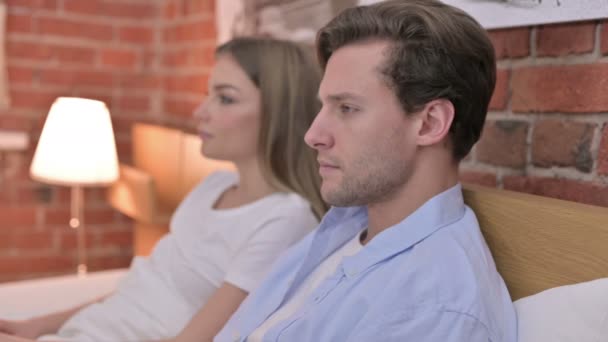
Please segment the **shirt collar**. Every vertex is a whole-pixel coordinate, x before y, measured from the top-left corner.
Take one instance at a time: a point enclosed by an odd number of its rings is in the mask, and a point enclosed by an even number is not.
[[[459,220],[464,216],[465,206],[462,194],[461,185],[457,184],[451,188],[433,197],[411,214],[397,224],[383,231],[375,237],[358,253],[352,256],[343,258],[343,270],[346,276],[354,276],[377,263],[389,258],[413,246],[447,225]],[[365,210],[365,224],[367,224],[367,214]],[[358,231],[354,231],[352,238]],[[359,232],[363,227],[359,226]]]

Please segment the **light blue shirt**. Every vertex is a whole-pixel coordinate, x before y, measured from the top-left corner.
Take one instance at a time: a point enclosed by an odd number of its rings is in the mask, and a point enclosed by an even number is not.
[[[273,326],[264,337],[264,341],[281,341],[340,342],[344,341],[455,342],[515,342],[517,327],[515,310],[503,280],[496,270],[494,262],[480,231],[475,215],[464,203],[460,184],[431,199],[402,221],[374,237],[359,253],[345,258],[335,272],[318,286],[291,317]],[[367,211],[365,207],[331,208],[316,230],[282,256],[259,288],[250,294],[216,337],[217,342],[243,341],[292,295],[294,291],[323,260],[367,226]]]

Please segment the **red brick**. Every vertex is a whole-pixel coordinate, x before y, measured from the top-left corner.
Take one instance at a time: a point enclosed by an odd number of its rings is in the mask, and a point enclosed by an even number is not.
[[[203,19],[195,22],[175,24],[164,29],[164,43],[186,42],[189,41],[199,42],[207,40],[214,40],[216,34],[214,21],[209,19]]]
[[[587,64],[585,65],[573,65],[530,67],[514,70],[512,78],[512,109],[516,112],[570,112],[574,113],[603,112],[608,111],[608,96],[604,93],[608,86],[608,64]]]
[[[97,100],[103,102],[109,107],[112,102],[112,89],[114,88],[101,88],[98,90],[92,91],[85,90],[79,91],[77,95],[81,97]],[[112,109],[111,107],[110,110]]]
[[[85,211],[85,223],[93,225],[104,224],[108,224],[115,223],[117,218],[117,211],[110,207],[106,207],[104,208],[94,208],[96,209],[90,208]]]
[[[93,64],[96,54],[95,50],[88,48],[58,45],[52,45],[41,43],[34,43],[9,40],[7,47],[7,56],[21,62],[25,60],[47,61],[56,60],[63,63],[76,64]]]
[[[30,60],[48,60],[53,56],[53,52],[52,48],[48,45],[43,44],[39,43],[35,43],[25,42],[17,40],[9,39],[7,42],[7,51],[6,51],[8,58],[15,58],[20,61],[25,59]]]
[[[215,1],[213,0],[183,0],[182,3],[183,13],[186,15],[198,14],[207,13],[213,14],[215,10],[215,5],[214,7]]]
[[[509,84],[510,70],[498,70],[497,75],[496,85],[493,96],[489,105],[489,109],[494,110],[502,110],[506,109],[508,101],[509,93]]]
[[[32,127],[32,122],[30,118],[24,117],[22,115],[9,114],[5,115],[0,115],[0,125],[3,129],[16,130],[25,131],[29,131]]]
[[[71,251],[76,251],[78,247],[78,233],[76,230],[69,228],[66,224],[59,234],[59,247],[62,251],[66,252]],[[85,221],[85,247],[89,250],[97,246],[97,236],[96,227],[92,227],[88,226]]]
[[[138,54],[132,50],[120,49],[109,48],[101,51],[101,56],[102,64],[108,66],[116,67],[121,68],[133,68],[137,65],[138,59]]]
[[[113,29],[111,25],[96,24],[62,18],[48,17],[40,17],[38,20],[38,29],[41,34],[48,35],[54,35],[64,37],[91,39],[102,41],[108,41],[113,39]]]
[[[596,125],[590,124],[558,120],[543,120],[536,122],[532,139],[532,161],[534,165],[542,167],[561,166],[569,166],[574,167],[581,171],[590,172],[593,165],[593,158],[591,154],[590,147]]]
[[[142,95],[123,95],[125,96],[118,97],[116,102],[117,104],[116,110],[121,111],[125,111],[130,112],[135,111],[144,112],[148,112],[150,108],[150,97]]]
[[[75,260],[72,256],[58,255],[53,256],[36,257],[28,256],[14,256],[0,257],[0,274],[22,274],[38,272],[57,272],[62,271],[66,272],[74,268],[76,264]]]
[[[26,234],[20,233],[13,234],[12,239],[12,248],[23,250],[38,250],[36,251],[48,250],[54,248],[54,233],[47,231],[37,232],[36,233],[30,232]]]
[[[57,97],[62,95],[66,95],[57,90],[53,91],[17,90],[13,90],[10,92],[11,100],[11,106],[15,108],[20,108],[37,109],[43,111],[40,113],[45,113],[49,110],[51,105]]]
[[[508,121],[491,121],[486,123],[482,136],[476,148],[477,160],[483,162],[499,166],[505,166],[515,168],[521,168],[525,166],[526,160],[526,141],[528,129],[528,124],[524,122],[514,121]]]
[[[123,163],[131,164],[132,160],[132,144],[130,139],[124,140],[122,140],[118,138],[116,138],[116,142],[117,152],[119,160]]]
[[[604,175],[608,175],[608,124],[604,125],[600,148],[598,158],[598,173]]]
[[[66,227],[69,227],[69,223],[71,216],[69,207],[67,208],[63,207],[61,208],[47,208],[44,212],[44,221],[43,221],[45,225],[66,225]]]
[[[154,19],[156,12],[156,6],[153,2],[149,1],[137,3],[121,1],[95,0],[89,0],[85,1],[79,0],[65,0],[64,6],[64,10],[68,12],[91,15],[137,19]]]
[[[495,49],[497,59],[525,57],[530,54],[530,28],[516,28],[514,29],[505,29],[489,31],[489,35]]]
[[[207,93],[208,77],[207,73],[197,74],[193,74],[178,76],[175,75],[166,77],[164,84],[165,91],[172,93],[184,93],[203,94]]]
[[[84,222],[85,225],[95,225],[110,224],[115,222],[117,215],[115,210],[109,207],[103,208],[91,208],[87,207],[89,203],[85,201]],[[45,211],[45,223],[49,225],[64,225],[69,226],[69,222],[71,217],[71,212],[69,207],[47,207]]]
[[[536,177],[514,176],[506,176],[503,180],[504,188],[506,189],[524,192],[556,198],[583,203],[588,204],[608,207],[608,187],[604,184],[597,184],[568,179],[544,178]]]
[[[130,135],[133,124],[137,123],[142,121],[142,119],[135,117],[131,115],[126,115],[122,116],[118,114],[114,114],[116,115],[112,115],[112,121],[113,129],[116,135]]]
[[[89,208],[92,206],[100,204],[105,206],[107,204],[105,198],[105,188],[91,187],[84,187],[84,202],[86,207]],[[69,208],[71,197],[71,188],[66,186],[57,186],[53,187],[55,192],[54,199],[53,203],[60,207],[63,205],[64,208]]]
[[[117,256],[110,256],[98,257],[94,256],[89,258],[88,267],[89,271],[97,271],[110,269],[127,268],[131,264],[132,258],[131,252],[127,255]]]
[[[53,70],[45,70],[40,73],[40,83],[55,86],[59,85],[62,86],[70,86],[79,88],[88,86],[105,87],[109,88],[113,86],[113,78],[111,73],[96,71],[74,70],[57,69]]]
[[[11,9],[21,7],[26,7],[32,9],[43,9],[52,10],[57,8],[57,0],[6,0],[7,7]]]
[[[100,246],[121,247],[132,247],[133,243],[133,233],[129,229],[125,231],[121,231],[103,232],[100,238]]]
[[[608,20],[604,20],[601,24],[601,50],[604,55],[608,55]]]
[[[154,43],[154,32],[152,26],[128,26],[126,27],[121,27],[118,32],[119,38],[121,41],[145,45]]]
[[[32,17],[30,14],[24,15],[19,14],[9,13],[6,19],[6,29],[9,34],[15,32],[32,32]]]
[[[53,47],[53,53],[59,62],[65,63],[70,65],[81,64],[87,64],[91,65],[94,63],[97,52],[91,48],[79,47],[57,46]]]
[[[461,171],[459,177],[460,175],[460,181],[464,183],[468,183],[492,187],[496,187],[497,183],[496,175],[493,173],[473,171]]]
[[[21,227],[26,226],[32,226],[36,224],[36,208],[32,206],[0,206],[0,229],[4,230],[5,229]]]
[[[167,19],[172,19],[176,18],[180,10],[181,1],[175,0],[166,0],[163,9],[164,18]]]
[[[596,24],[593,22],[586,22],[582,23],[573,23],[542,26],[538,29],[537,38],[537,56],[560,56],[572,54],[579,54],[592,52],[595,42],[595,32]]]
[[[117,86],[128,90],[137,89],[150,90],[159,88],[161,84],[161,80],[159,76],[155,74],[145,73],[136,73],[122,72],[115,76],[117,80]]]
[[[2,171],[4,172],[3,178],[12,184],[16,183],[20,181],[27,181],[30,179],[29,170],[29,166],[32,156],[26,153],[20,152],[10,152],[4,152],[4,167]]]
[[[34,79],[34,74],[37,72],[30,67],[11,66],[9,65],[7,69],[9,82],[11,84],[26,84],[31,85]]]
[[[168,114],[184,118],[191,118],[194,110],[200,103],[196,101],[188,100],[166,99],[164,102],[164,111]]]
[[[169,52],[164,53],[162,57],[162,62],[165,67],[175,68],[176,69],[180,67],[189,66],[190,64],[190,59],[188,54],[189,52],[189,48],[185,48],[180,50]]]

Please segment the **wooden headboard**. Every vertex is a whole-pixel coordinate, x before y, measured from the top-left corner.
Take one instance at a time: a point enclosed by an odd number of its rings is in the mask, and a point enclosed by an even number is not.
[[[464,185],[465,202],[475,211],[483,233],[496,262],[497,267],[508,287],[513,300],[537,293],[548,288],[608,277],[608,208],[598,207],[538,196],[470,185]]]

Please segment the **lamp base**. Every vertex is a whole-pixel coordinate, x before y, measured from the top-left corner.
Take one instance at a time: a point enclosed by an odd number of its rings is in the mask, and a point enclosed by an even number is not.
[[[87,273],[87,265],[83,264],[79,264],[77,268],[77,274],[79,278],[82,278],[86,277]]]

